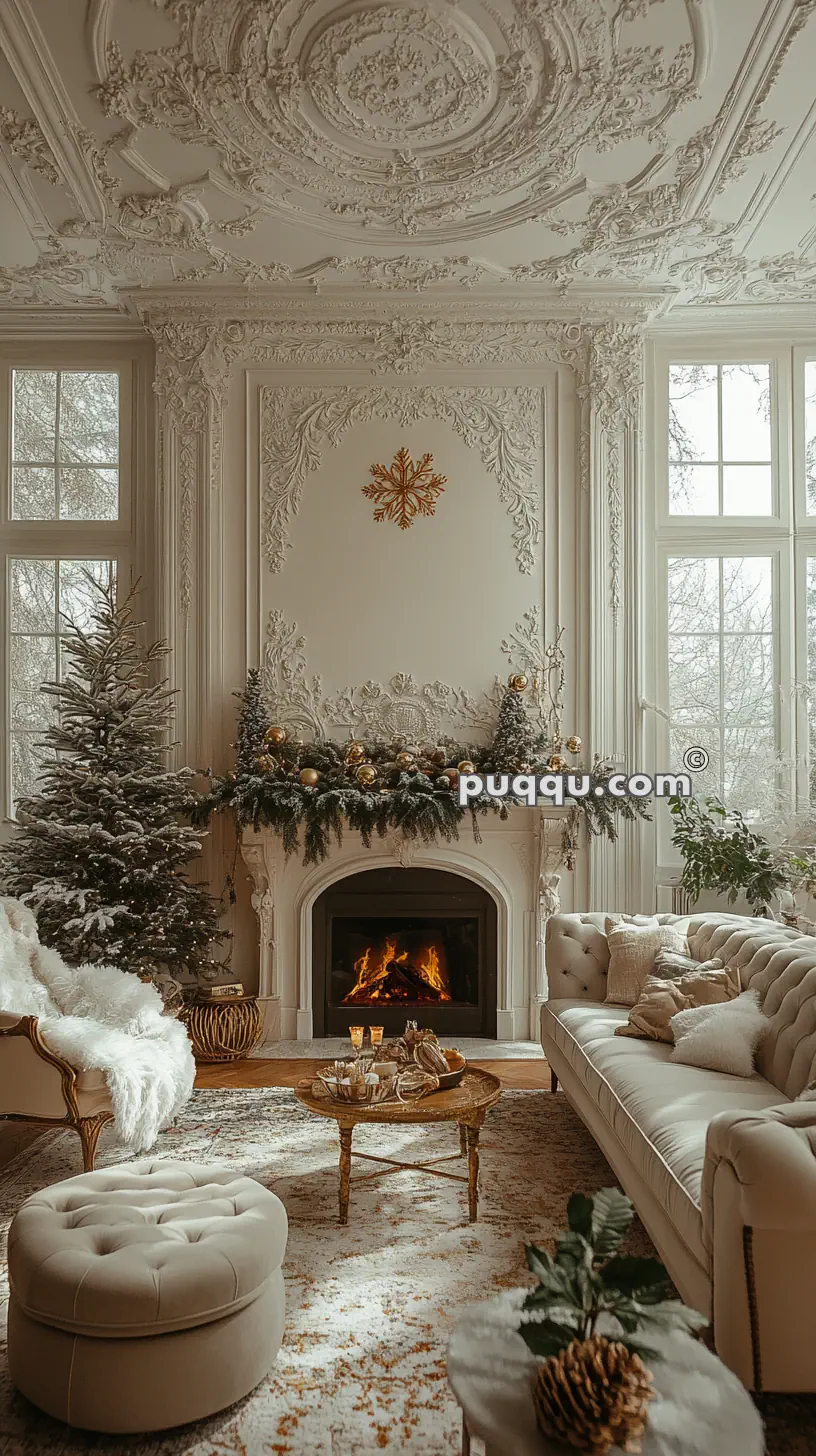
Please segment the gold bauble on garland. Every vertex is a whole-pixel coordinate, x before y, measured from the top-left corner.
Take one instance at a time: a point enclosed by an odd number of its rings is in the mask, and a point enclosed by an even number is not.
[[[445,789],[450,790],[453,786],[453,782],[451,773],[446,773],[438,776],[435,780],[435,787],[439,789]]]
[[[396,765],[401,771],[405,771],[415,766],[415,758],[414,754],[407,750],[403,750],[397,753],[395,760]]]
[[[582,747],[582,739],[577,735],[570,735],[566,740],[566,747],[569,752],[574,754],[580,752]]]
[[[284,743],[287,737],[286,730],[280,726],[272,726],[267,731],[265,735],[266,742],[276,745],[280,745]]]
[[[582,1341],[574,1340],[559,1354],[550,1357],[539,1366],[533,1385],[533,1400],[537,1423],[545,1437],[596,1456],[604,1456],[616,1445],[624,1452],[639,1453],[646,1424],[648,1404],[653,1395],[653,1377],[638,1355],[632,1353],[622,1344],[597,1335]]]
[[[524,692],[528,686],[529,680],[525,673],[515,673],[510,676],[508,685],[511,690],[517,693]]]
[[[556,753],[550,758],[549,765],[550,771],[554,773],[562,773],[566,770],[568,766],[566,761],[561,754]]]
[[[260,755],[256,761],[258,768],[265,772],[272,772],[278,768],[278,762],[275,758],[265,753]]]
[[[365,746],[361,741],[355,740],[351,740],[346,747],[346,762],[351,763],[360,763],[364,760],[365,754]]]
[[[313,768],[305,767],[299,772],[299,780],[304,786],[313,787],[319,782],[321,775],[319,771]]]
[[[458,773],[470,774],[475,772],[475,766],[474,762],[468,759],[464,759],[458,763],[457,767]]]
[[[369,763],[363,763],[356,770],[356,778],[359,783],[364,786],[368,786],[373,785],[377,777],[377,772],[373,765]]]

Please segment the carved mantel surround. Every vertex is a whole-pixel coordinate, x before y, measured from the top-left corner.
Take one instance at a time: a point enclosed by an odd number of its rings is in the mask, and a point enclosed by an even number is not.
[[[540,1005],[546,997],[544,934],[548,917],[559,909],[558,883],[548,867],[559,860],[563,811],[515,808],[507,821],[485,821],[481,828],[481,844],[473,840],[467,822],[462,825],[459,841],[439,846],[423,846],[395,838],[375,842],[370,851],[364,848],[357,834],[348,833],[322,865],[304,867],[295,856],[286,861],[279,839],[271,832],[246,830],[240,847],[252,888],[252,904],[258,916],[260,932],[259,998],[265,1014],[264,1042],[312,1038],[312,907],[328,884],[361,870],[409,865],[453,871],[483,886],[496,902],[498,917],[498,998],[497,1031],[499,1039],[522,1039],[538,1037]]]
[[[579,556],[587,602],[584,640],[589,648],[586,714],[589,752],[612,756],[638,767],[639,731],[636,670],[638,631],[634,552],[642,438],[643,329],[650,308],[629,294],[594,304],[469,303],[436,301],[432,315],[421,299],[358,301],[250,299],[234,290],[219,296],[147,289],[132,298],[155,342],[161,490],[164,630],[172,646],[177,685],[183,689],[184,716],[177,726],[181,749],[189,762],[225,767],[228,749],[211,738],[212,706],[224,684],[217,629],[223,609],[219,543],[223,520],[223,445],[225,410],[231,380],[240,370],[259,365],[286,369],[286,378],[315,380],[323,369],[333,381],[342,369],[366,370],[379,387],[446,378],[446,369],[484,380],[486,371],[563,367],[573,374],[578,405],[575,450],[580,501]],[[624,906],[638,897],[637,828],[625,825],[618,846],[594,839],[590,846],[589,905]],[[269,941],[267,888],[256,889],[257,905]],[[576,588],[563,568],[564,591]]]

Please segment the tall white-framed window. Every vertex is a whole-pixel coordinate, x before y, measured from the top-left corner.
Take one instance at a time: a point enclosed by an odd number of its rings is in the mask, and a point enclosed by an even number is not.
[[[4,726],[0,773],[2,815],[13,819],[16,803],[35,784],[42,755],[41,736],[53,718],[53,700],[39,690],[44,681],[59,681],[65,669],[64,640],[67,620],[87,627],[94,593],[90,578],[130,581],[136,554],[136,516],[133,487],[137,432],[133,426],[138,361],[126,348],[107,356],[79,345],[70,356],[65,350],[16,350],[9,344],[0,353],[0,415],[7,446],[0,468],[0,585],[3,603],[0,672]]]
[[[654,473],[646,515],[644,579],[654,590],[658,610],[645,627],[650,640],[646,700],[654,699],[649,738],[656,768],[680,770],[687,749],[702,747],[708,756],[707,770],[693,774],[693,792],[699,796],[715,795],[760,824],[793,799],[797,781],[797,603],[803,583],[794,546],[801,513],[795,495],[791,444],[796,433],[792,406],[795,365],[793,344],[739,339],[727,343],[710,334],[701,340],[659,340],[650,349]],[[676,863],[668,814],[657,814],[657,867]]]

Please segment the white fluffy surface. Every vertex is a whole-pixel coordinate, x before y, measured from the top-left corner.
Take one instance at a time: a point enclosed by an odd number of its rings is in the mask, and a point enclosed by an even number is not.
[[[748,1078],[753,1074],[755,1054],[768,1023],[759,1006],[757,992],[747,991],[730,1001],[722,1004],[706,1005],[679,1012],[671,1018],[670,1025],[676,1041],[670,1060]]]
[[[160,1130],[170,1124],[191,1095],[196,1069],[187,1032],[179,1020],[163,1014],[163,1001],[154,987],[110,965],[67,966],[58,953],[40,945],[33,914],[18,901],[0,899],[0,1011],[37,1016],[44,1042],[79,1070],[102,1069],[110,1092],[117,1133],[134,1152],[151,1148]]]

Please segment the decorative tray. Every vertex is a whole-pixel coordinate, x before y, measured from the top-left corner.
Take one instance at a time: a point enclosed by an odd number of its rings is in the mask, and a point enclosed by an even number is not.
[[[373,1106],[382,1103],[405,1103],[415,1101],[438,1090],[447,1090],[459,1084],[468,1064],[463,1055],[454,1049],[441,1049],[432,1033],[419,1033],[415,1041],[407,1042],[403,1038],[387,1044],[377,1061],[363,1057],[351,1062],[337,1062],[320,1070],[311,1084],[313,1095],[326,1098],[336,1103]]]

